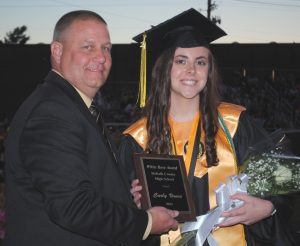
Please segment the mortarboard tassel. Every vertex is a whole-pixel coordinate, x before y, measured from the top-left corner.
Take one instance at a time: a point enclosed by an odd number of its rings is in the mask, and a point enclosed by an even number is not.
[[[143,40],[140,47],[141,47],[141,59],[140,72],[140,76],[139,93],[139,103],[141,108],[145,106],[146,98],[146,38],[147,36],[145,32],[143,35]]]

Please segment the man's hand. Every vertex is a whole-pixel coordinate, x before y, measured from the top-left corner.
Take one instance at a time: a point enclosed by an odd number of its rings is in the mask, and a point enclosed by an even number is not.
[[[152,226],[150,234],[161,234],[169,231],[170,230],[177,230],[178,228],[178,223],[174,218],[178,217],[179,212],[174,210],[170,210],[164,207],[153,207],[147,210],[151,214],[152,218]]]
[[[150,233],[151,234],[161,234],[169,231],[170,230],[177,230],[178,226],[178,223],[174,218],[178,216],[179,212],[174,210],[170,210],[164,207],[160,207],[156,206],[158,207],[153,207],[147,210],[151,215],[152,219],[152,227]],[[141,208],[141,195],[140,191],[142,190],[142,186],[139,183],[139,181],[140,180],[136,179],[132,181],[130,191],[133,197],[135,203],[138,208]]]
[[[270,201],[251,196],[246,194],[241,193],[237,193],[230,197],[233,199],[237,199],[243,201],[244,203],[242,206],[222,213],[222,217],[227,217],[229,219],[218,225],[221,227],[231,226],[237,224],[242,223],[240,224],[250,225],[259,221],[271,215],[274,209],[273,205]]]

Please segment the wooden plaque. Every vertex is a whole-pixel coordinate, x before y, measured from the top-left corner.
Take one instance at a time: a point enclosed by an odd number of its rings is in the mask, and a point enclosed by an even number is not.
[[[134,154],[134,160],[135,168],[137,176],[143,188],[141,192],[142,197],[141,202],[142,208],[146,210],[147,209],[154,206],[162,206],[170,209],[179,211],[179,215],[176,219],[180,222],[195,220],[195,210],[190,188],[188,181],[185,167],[183,157],[178,155],[167,155],[145,154]]]

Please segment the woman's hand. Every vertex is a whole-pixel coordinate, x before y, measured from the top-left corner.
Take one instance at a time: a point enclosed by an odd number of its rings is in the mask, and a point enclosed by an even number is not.
[[[250,225],[270,216],[274,210],[274,206],[270,201],[251,196],[243,193],[237,193],[230,197],[233,199],[237,199],[243,201],[244,203],[243,205],[237,208],[227,211],[223,212],[221,216],[229,218],[222,223],[217,226],[223,227],[230,226],[241,223],[241,224]]]
[[[134,179],[136,180],[133,180],[131,184],[131,188],[130,191],[133,197],[135,203],[138,208],[141,209],[141,203],[140,198],[141,200],[141,195],[140,191],[142,190],[142,186],[139,184],[139,180],[138,179]]]

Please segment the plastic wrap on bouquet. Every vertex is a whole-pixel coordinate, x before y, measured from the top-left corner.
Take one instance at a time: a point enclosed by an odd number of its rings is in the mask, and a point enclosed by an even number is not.
[[[292,193],[300,191],[300,157],[293,154],[290,150],[290,141],[281,130],[277,130],[269,135],[268,137],[255,145],[249,148],[249,156],[240,168],[240,172],[247,174],[249,180],[247,190],[249,194],[255,196],[263,198],[265,197]]]
[[[219,223],[223,222],[226,218],[220,216],[225,211],[241,206],[243,202],[239,200],[234,200],[230,199],[230,196],[238,192],[247,193],[247,187],[248,179],[247,175],[243,174],[238,174],[240,175],[231,176],[227,178],[226,184],[220,184],[215,191],[216,197],[217,205],[214,209],[210,210],[207,214],[196,217],[197,221],[193,222],[185,222],[181,230],[181,237],[174,241],[171,245],[174,246],[202,246],[207,239],[209,246],[218,246],[211,233]]]

